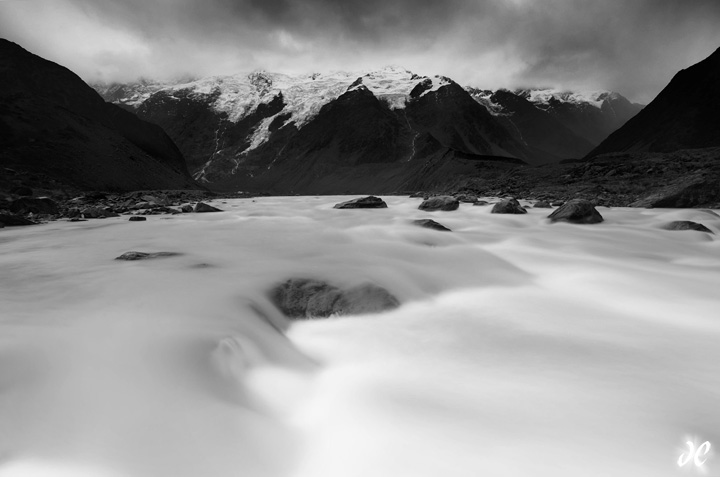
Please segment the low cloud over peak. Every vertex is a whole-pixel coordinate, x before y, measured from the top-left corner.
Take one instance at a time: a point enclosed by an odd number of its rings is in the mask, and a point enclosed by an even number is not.
[[[197,76],[250,71],[257,68],[290,73],[344,69],[374,68],[386,64],[399,64],[423,74],[443,73],[462,83],[491,88],[538,84],[569,88],[617,90],[635,100],[648,102],[670,79],[675,72],[706,57],[720,45],[720,3],[715,0],[603,0],[545,0],[541,2],[524,0],[355,0],[338,2],[333,0],[113,0],[0,0],[0,32],[36,53],[68,66],[89,81],[129,80],[142,76],[159,78],[190,74]]]

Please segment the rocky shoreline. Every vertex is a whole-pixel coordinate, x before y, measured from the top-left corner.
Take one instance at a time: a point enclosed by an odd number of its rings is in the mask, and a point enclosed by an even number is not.
[[[550,205],[557,207],[573,199],[584,199],[596,206],[619,207],[720,208],[720,147],[661,154],[641,153],[608,154],[588,161],[533,167],[520,167],[455,178],[453,182],[425,191],[405,191],[381,195],[408,195],[425,198],[441,196],[450,196],[461,202],[481,205],[480,197],[512,197],[536,202],[540,207]],[[223,199],[248,198],[266,195],[242,192],[222,193],[205,190],[154,190],[119,193],[96,191],[84,192],[62,188],[45,188],[42,183],[23,180],[23,174],[17,174],[17,180],[0,183],[0,227],[32,224],[65,219],[74,221],[122,216],[131,217],[213,211],[203,201]]]
[[[5,204],[0,205],[0,226],[30,225],[59,220],[81,221],[91,219],[103,219],[111,217],[127,216],[132,221],[142,220],[142,217],[156,215],[173,215],[187,213],[200,213],[221,211],[203,202],[220,198],[248,198],[258,196],[244,193],[218,195],[212,192],[189,190],[139,191],[117,194],[95,191],[82,194],[72,198],[40,196],[36,198],[31,189],[27,188],[6,196]]]

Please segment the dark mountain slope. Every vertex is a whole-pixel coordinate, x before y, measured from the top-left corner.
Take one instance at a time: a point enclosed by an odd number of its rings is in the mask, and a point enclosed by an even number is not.
[[[502,107],[505,114],[497,117],[505,122],[508,130],[516,130],[519,136],[532,150],[534,155],[545,158],[549,162],[556,162],[561,159],[582,157],[593,148],[593,143],[577,135],[558,120],[552,114],[537,107],[523,97],[506,90],[498,90],[491,96],[491,100]]]
[[[159,126],[141,120],[131,113],[105,101],[76,75],[67,69],[30,53],[14,43],[0,39],[0,164],[15,169],[44,174],[62,183],[82,188],[117,190],[198,188],[189,175],[182,153]]]
[[[616,152],[670,152],[682,149],[701,148],[720,146],[720,48],[710,56],[699,63],[677,73],[665,89],[642,111],[604,141],[587,156],[592,157],[605,153]]]

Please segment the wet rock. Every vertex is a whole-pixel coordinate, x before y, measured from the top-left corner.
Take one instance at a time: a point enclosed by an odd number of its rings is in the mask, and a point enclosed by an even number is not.
[[[552,207],[551,204],[546,201],[538,201],[532,206],[535,208],[550,208]]]
[[[418,209],[426,211],[453,211],[459,209],[459,200],[454,197],[450,196],[435,196],[425,200],[419,205]]]
[[[563,201],[558,201],[560,200],[551,202],[551,206],[554,207],[560,207],[566,203]]]
[[[80,212],[84,218],[98,218],[117,217],[120,215],[108,208],[94,207],[87,207]]]
[[[133,222],[140,221],[146,221],[147,219],[146,217],[140,216],[133,216],[129,218],[129,221]]]
[[[395,308],[399,306],[399,301],[385,289],[376,285],[368,283],[344,290],[319,280],[302,278],[288,280],[272,289],[269,294],[270,301],[288,317],[292,319],[307,319],[327,317],[333,315],[348,315],[355,314],[376,313]]]
[[[583,199],[572,199],[551,213],[548,217],[552,223],[562,221],[577,224],[593,224],[602,222],[604,220],[600,213],[595,208],[591,202]]]
[[[132,251],[123,253],[121,256],[115,258],[115,260],[124,260],[128,261],[143,260],[149,259],[166,257],[177,256],[182,255],[175,252],[157,252],[151,253]]]
[[[181,210],[184,213],[189,213],[193,212],[193,208],[192,205],[187,204],[183,204],[185,205],[182,205]]]
[[[346,209],[369,208],[387,208],[387,205],[381,198],[373,196],[368,196],[361,198],[355,199],[348,201],[339,203],[334,205],[334,208],[339,209]]]
[[[450,231],[452,230],[435,221],[431,219],[419,219],[412,222],[414,225],[439,231]]]
[[[194,212],[199,213],[218,212],[222,212],[222,210],[202,202],[199,202],[195,205]]]
[[[143,201],[135,204],[129,207],[132,210],[150,209],[153,208],[157,206],[157,204],[148,202],[147,201]]]
[[[15,226],[36,225],[36,223],[18,215],[4,214],[0,214],[0,225],[5,226]]]
[[[465,203],[475,203],[479,200],[476,196],[468,194],[459,194],[455,196],[460,202]]]
[[[489,202],[484,200],[479,200],[474,203],[473,202],[473,206],[484,206],[489,204]]]
[[[676,231],[691,230],[709,233],[714,234],[712,231],[702,224],[691,221],[674,221],[669,223],[662,226],[663,229]]]
[[[55,215],[59,213],[58,204],[50,198],[44,197],[38,198],[24,197],[10,203],[9,210],[15,214],[22,215],[31,213],[34,214],[44,214]]]
[[[514,198],[507,198],[502,200],[494,205],[491,211],[492,214],[527,214],[527,210],[521,206],[521,204]]]

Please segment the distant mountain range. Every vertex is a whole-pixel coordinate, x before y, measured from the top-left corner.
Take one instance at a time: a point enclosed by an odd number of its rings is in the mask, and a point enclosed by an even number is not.
[[[198,182],[216,190],[311,194],[334,193],[382,193],[427,190],[445,190],[459,184],[492,184],[513,191],[513,171],[522,166],[531,176],[544,177],[540,168],[523,166],[589,161],[601,154],[614,153],[612,161],[646,161],[637,154],[720,147],[720,50],[701,62],[678,73],[661,94],[645,109],[612,92],[563,92],[544,89],[489,91],[460,85],[444,76],[423,77],[396,66],[361,74],[339,73],[292,76],[264,72],[163,83],[144,81],[131,84],[95,85],[96,92],[66,68],[31,54],[13,43],[0,39],[0,174],[15,174],[15,170],[83,189],[118,190],[198,188]],[[702,154],[703,164],[713,164],[714,148]],[[23,185],[24,180],[0,177],[0,184]],[[523,178],[524,190],[540,186]],[[703,178],[703,192],[715,187]],[[650,168],[654,175],[672,167]],[[570,178],[553,180],[555,189]],[[580,176],[595,177],[592,167]],[[616,177],[621,169],[606,171]]]
[[[448,174],[467,169],[469,161],[522,162],[533,164],[580,158],[642,108],[613,92],[567,93],[549,90],[489,91],[462,87],[447,77],[424,77],[395,66],[368,73],[340,73],[293,76],[263,72],[171,83],[144,82],[93,86],[104,98],[137,113],[140,118],[161,125],[181,149],[195,178],[214,188],[314,193],[409,190],[442,180],[444,168]]]
[[[189,173],[183,155],[161,127],[142,120],[127,110],[106,102],[91,88],[68,69],[32,54],[14,43],[0,39],[0,165],[7,171],[17,170],[44,176],[59,183],[58,187],[70,186],[85,189],[120,190],[198,188]]]

